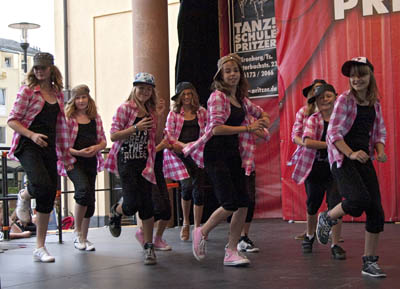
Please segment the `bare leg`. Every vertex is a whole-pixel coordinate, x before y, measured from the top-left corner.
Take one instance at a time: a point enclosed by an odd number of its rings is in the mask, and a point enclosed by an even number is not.
[[[154,218],[155,217],[151,217],[151,218],[144,220],[142,220],[144,237],[144,243],[152,243],[153,239]]]
[[[343,203],[340,203],[337,205],[332,209],[328,212],[328,216],[329,215],[331,219],[335,220],[347,214],[343,211],[342,204]]]
[[[183,225],[190,225],[190,219],[189,219],[191,204],[191,200],[187,200],[187,201],[183,199],[181,201],[183,216]]]
[[[245,208],[240,208],[236,211],[234,212],[231,220],[230,229],[229,239],[228,248],[233,251],[237,251],[237,245],[240,238],[241,231],[245,222],[247,211],[247,207],[243,207]]]
[[[194,205],[194,224],[195,228],[200,227],[203,213],[203,209],[204,207],[203,205],[199,206],[198,205]]]
[[[220,208],[216,209],[207,221],[201,228],[202,235],[205,237],[207,237],[210,231],[217,226],[220,222],[224,220],[228,217],[233,214],[233,211],[229,211],[224,209],[223,207],[218,207]]]
[[[157,237],[162,238],[164,232],[168,223],[168,221],[166,220],[159,220],[158,223],[155,235]]]
[[[37,248],[39,248],[44,247],[45,243],[48,226],[50,215],[50,214],[43,213],[37,212],[37,229],[36,244]]]
[[[341,235],[342,223],[342,219],[339,219],[337,224],[336,225],[332,227],[332,232],[331,237],[332,241],[332,245],[337,245],[339,242]]]
[[[90,222],[90,218],[83,218],[83,220],[81,224],[81,237],[83,241],[86,241],[87,239],[88,231]]]
[[[365,241],[364,256],[376,256],[376,253],[378,245],[379,237],[379,233],[370,233],[366,231],[365,234]]]
[[[81,242],[85,241],[85,239],[82,235],[82,223],[87,210],[87,206],[83,206],[76,203],[75,206],[75,231],[78,235],[80,239],[80,243]]]
[[[310,236],[315,234],[317,223],[317,214],[311,215],[310,216],[307,212],[307,235],[311,235]]]

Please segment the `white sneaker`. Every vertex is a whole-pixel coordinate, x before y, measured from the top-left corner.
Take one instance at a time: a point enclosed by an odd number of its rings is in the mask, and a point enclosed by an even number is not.
[[[47,247],[40,247],[42,248],[38,248],[33,251],[33,260],[36,262],[42,262],[44,263],[55,262],[55,258],[49,254],[49,253],[46,248]]]
[[[86,248],[86,243],[84,242],[80,242],[80,240],[79,236],[75,231],[74,234],[74,247],[79,250],[85,250]]]
[[[21,194],[26,190],[24,189],[22,190],[20,190],[18,194],[18,198],[16,206],[16,214],[19,219],[24,223],[28,223],[31,221],[30,206],[30,200],[26,200],[22,198]]]
[[[87,240],[85,242],[85,250],[88,251],[95,251],[95,247],[93,243]]]

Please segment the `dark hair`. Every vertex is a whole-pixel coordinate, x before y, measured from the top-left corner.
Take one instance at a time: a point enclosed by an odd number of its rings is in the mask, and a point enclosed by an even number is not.
[[[352,65],[350,69],[350,75],[354,75],[353,74],[360,77],[364,76],[368,74],[370,75],[370,79],[369,84],[367,88],[366,99],[369,103],[369,106],[374,106],[374,105],[380,96],[377,86],[375,77],[373,72],[369,66],[367,65]],[[351,91],[358,101],[359,100],[360,100],[356,90],[352,88],[351,81],[351,76],[350,76],[349,80],[350,88]]]
[[[60,93],[63,89],[63,84],[61,72],[59,70],[55,65],[51,65],[50,68],[50,80],[52,88],[56,89]],[[28,87],[31,89],[40,84],[40,82],[36,77],[34,73],[34,68],[32,67],[27,76]]]
[[[244,73],[242,66],[237,63],[236,61],[232,60],[226,62],[222,65],[224,65],[227,63],[231,61],[237,64],[238,67],[240,72],[240,79],[236,93],[236,97],[240,104],[242,101],[245,97],[248,97],[248,91],[249,85]],[[211,86],[212,91],[218,90],[228,95],[230,94],[230,90],[229,88],[223,80],[222,75],[224,72],[223,66],[221,70],[215,78]]]

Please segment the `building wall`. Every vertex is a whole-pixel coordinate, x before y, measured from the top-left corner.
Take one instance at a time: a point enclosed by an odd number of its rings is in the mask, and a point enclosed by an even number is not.
[[[13,130],[7,126],[7,121],[8,115],[12,108],[12,106],[15,101],[17,93],[20,87],[24,81],[24,73],[22,68],[21,70],[21,65],[23,58],[23,54],[8,52],[0,51],[0,89],[5,89],[5,101],[4,105],[0,103],[0,133],[3,133],[2,130],[5,130],[5,142],[1,142],[2,136],[0,142],[0,146],[10,147],[13,133]],[[28,55],[28,72],[30,68],[31,70],[33,59],[32,61],[33,56]],[[11,59],[11,63],[6,63],[5,59]]]
[[[133,77],[133,61],[132,48],[134,39],[132,39],[132,14],[131,0],[119,0],[115,1],[101,0],[88,0],[84,1],[74,0],[68,0],[68,47],[70,88],[82,83],[87,84],[91,90],[91,96],[95,99],[99,113],[102,117],[108,143],[107,147],[111,147],[111,142],[109,136],[112,118],[117,108],[128,96],[131,90]],[[177,28],[177,17],[179,9],[179,0],[168,0],[169,26],[170,77],[171,96],[175,87],[175,62],[178,45]],[[63,24],[63,1],[54,0],[55,16],[55,62],[64,74],[64,47]],[[96,197],[97,202],[95,215],[106,216],[110,206],[108,193],[99,192]],[[104,174],[100,174],[97,180],[97,188],[108,187],[108,181]],[[70,195],[68,205],[70,209],[75,203]],[[73,187],[69,184],[67,189],[72,191]]]

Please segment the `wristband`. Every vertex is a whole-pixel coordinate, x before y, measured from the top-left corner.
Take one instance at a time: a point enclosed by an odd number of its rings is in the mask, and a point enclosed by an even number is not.
[[[133,126],[135,130],[136,133],[138,130],[136,124],[133,125]]]

